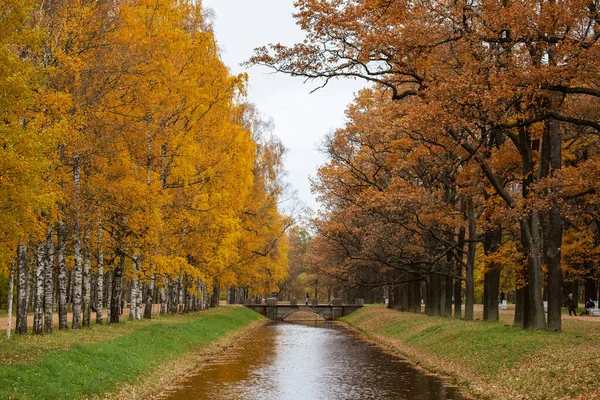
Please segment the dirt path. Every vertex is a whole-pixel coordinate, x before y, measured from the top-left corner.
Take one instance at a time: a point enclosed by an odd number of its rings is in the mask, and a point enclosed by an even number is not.
[[[600,317],[596,316],[582,316],[578,315],[585,309],[582,307],[578,308],[578,312],[577,316],[570,316],[567,314],[563,314],[562,317],[563,321],[568,320],[576,320],[583,321],[587,322],[600,323]],[[475,318],[482,318],[483,312],[483,305],[479,304],[474,305],[474,310]],[[514,317],[514,305],[510,305],[507,310],[499,310],[500,315]]]

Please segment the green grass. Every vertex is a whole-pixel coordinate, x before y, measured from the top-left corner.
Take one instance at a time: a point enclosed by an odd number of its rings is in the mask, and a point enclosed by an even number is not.
[[[405,322],[399,322],[382,328],[381,332],[387,335],[393,336],[406,343],[421,347],[425,347],[436,353],[454,361],[467,363],[483,373],[488,374],[494,374],[521,361],[532,352],[539,352],[549,345],[546,339],[549,335],[544,332],[526,331],[497,324],[485,323],[468,323],[461,321],[441,319],[416,333],[405,334]]]
[[[73,342],[66,348],[54,350],[52,345],[41,345],[35,346],[37,354],[31,362],[23,364],[7,365],[13,358],[26,351],[28,341],[34,341],[38,338],[22,338],[1,344],[0,351],[9,351],[12,355],[0,368],[0,398],[28,399],[63,399],[82,398],[114,391],[120,383],[134,383],[142,376],[156,369],[161,363],[171,360],[184,353],[207,345],[227,333],[260,318],[259,314],[242,307],[222,307],[217,309],[191,314],[178,320],[170,319],[149,322],[143,321],[130,322],[116,326],[94,327],[96,331],[116,329],[116,338],[109,333],[106,338],[94,339],[89,343],[79,343]],[[64,333],[60,332],[36,341],[43,342],[45,338],[52,343]],[[64,332],[65,337],[70,338],[80,332]]]

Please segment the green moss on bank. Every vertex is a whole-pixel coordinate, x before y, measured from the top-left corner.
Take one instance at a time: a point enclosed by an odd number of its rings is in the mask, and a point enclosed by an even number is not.
[[[183,354],[206,346],[217,339],[260,318],[259,314],[243,307],[221,307],[216,309],[190,314],[183,317],[169,317],[151,321],[138,321],[109,326],[97,326],[77,332],[58,332],[52,335],[34,338],[24,337],[0,344],[0,351],[11,354],[11,358],[2,355],[3,362],[0,366],[0,398],[70,399],[88,397],[114,391],[122,384],[135,382],[142,376],[153,372],[162,364]],[[28,341],[38,355],[30,362],[18,364],[19,354],[26,353]],[[69,344],[63,348],[58,345],[63,335]],[[73,341],[74,335],[82,333],[80,342]]]
[[[547,399],[580,397],[585,398],[599,398],[600,366],[600,323],[590,321],[591,326],[583,331],[570,331],[559,333],[525,330],[508,326],[501,322],[462,321],[444,317],[428,317],[422,314],[405,313],[378,306],[368,306],[345,318],[345,322],[365,333],[368,337],[425,369],[445,376],[460,386],[470,395],[483,398],[516,398]]]

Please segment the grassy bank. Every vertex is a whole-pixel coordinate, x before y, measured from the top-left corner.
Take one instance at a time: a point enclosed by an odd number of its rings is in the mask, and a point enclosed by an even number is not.
[[[151,374],[161,374],[161,369],[186,354],[207,346],[218,339],[261,318],[259,314],[242,307],[221,307],[216,309],[180,316],[168,316],[149,321],[136,321],[107,326],[96,326],[78,331],[58,332],[52,335],[19,337],[14,340],[0,342],[0,398],[70,399],[98,396],[108,392],[122,391],[124,386],[138,383]]]
[[[511,327],[502,322],[492,323],[477,321],[465,321],[407,313],[387,309],[381,306],[368,306],[345,318],[345,322],[364,333],[367,337],[426,370],[446,377],[451,383],[459,385],[465,393],[478,398],[505,398],[550,399],[578,397],[582,399],[600,398],[600,324],[593,323],[591,328],[554,333],[525,330]]]

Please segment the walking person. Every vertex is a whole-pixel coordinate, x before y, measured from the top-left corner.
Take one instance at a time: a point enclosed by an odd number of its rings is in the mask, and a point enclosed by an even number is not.
[[[309,303],[309,295],[307,292],[305,295],[305,305],[308,305]]]
[[[567,301],[567,306],[569,311],[569,315],[572,316],[577,316],[576,304],[573,298],[573,294],[571,292],[568,296]]]

